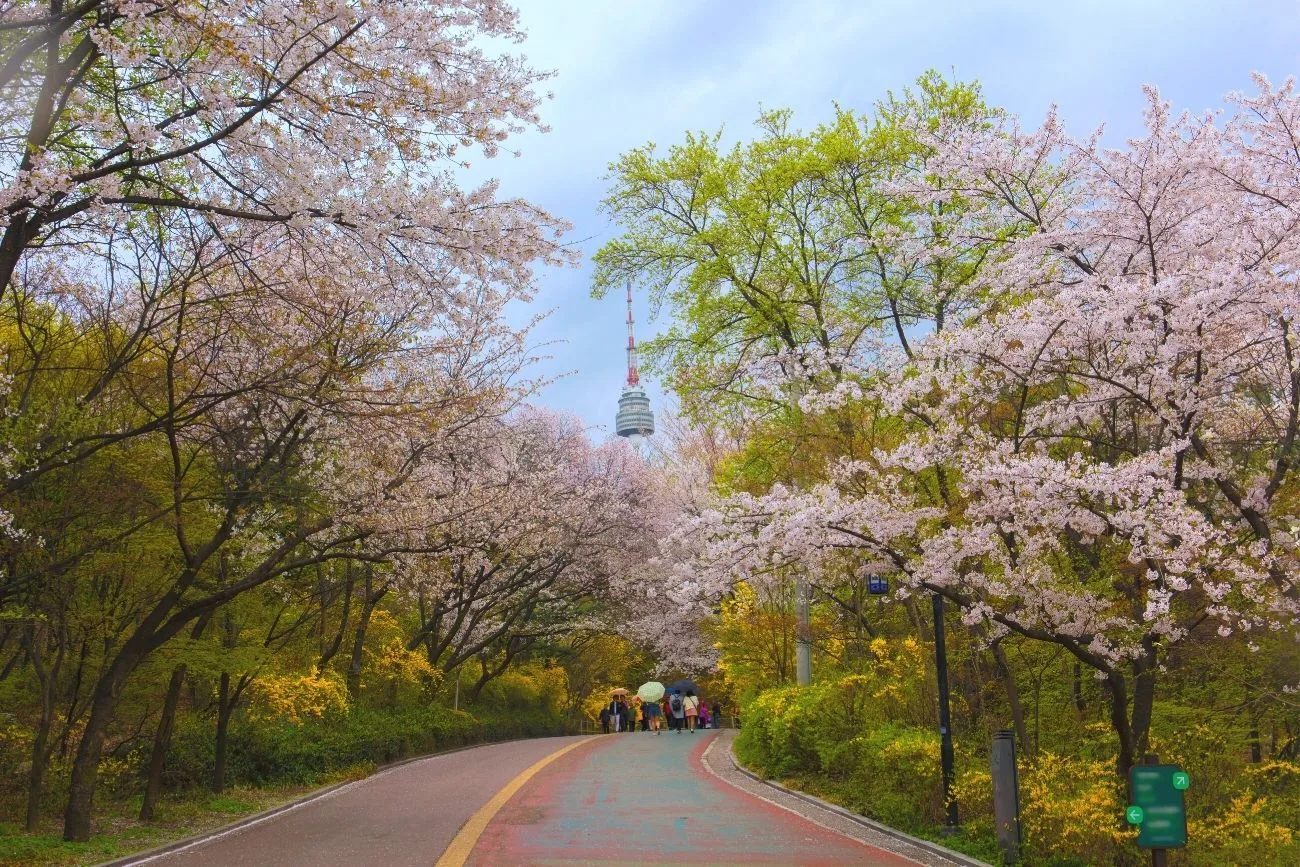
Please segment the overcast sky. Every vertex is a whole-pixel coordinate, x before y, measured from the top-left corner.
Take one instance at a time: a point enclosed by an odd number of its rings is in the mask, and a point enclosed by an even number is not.
[[[748,137],[759,106],[794,108],[797,126],[811,128],[831,115],[833,102],[866,112],[888,89],[901,89],[930,67],[982,83],[987,99],[1036,125],[1050,104],[1057,104],[1070,129],[1081,136],[1104,122],[1110,144],[1140,132],[1141,85],[1153,83],[1179,108],[1199,110],[1221,106],[1224,93],[1251,87],[1250,72],[1260,70],[1277,82],[1300,72],[1300,2],[1177,0],[964,2],[888,0],[516,0],[528,38],[522,49],[534,67],[557,71],[549,86],[556,96],[541,111],[552,132],[513,139],[522,156],[498,158],[484,167],[502,180],[503,194],[523,196],[574,224],[570,240],[583,256],[582,268],[542,271],[538,281],[538,306],[556,310],[536,334],[550,342],[547,374],[569,373],[547,388],[538,402],[575,413],[591,425],[598,440],[611,430],[624,373],[624,299],[590,299],[590,256],[618,230],[597,212],[608,164],[622,152],[651,140],[664,147],[680,140],[684,131],[726,129],[728,138]],[[648,337],[666,324],[649,321],[646,299],[637,298],[638,337]],[[665,406],[656,383],[649,383],[653,408]]]

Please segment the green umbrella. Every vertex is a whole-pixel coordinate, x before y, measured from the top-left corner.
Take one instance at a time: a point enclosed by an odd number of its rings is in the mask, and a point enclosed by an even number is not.
[[[637,691],[637,695],[641,698],[643,702],[657,702],[662,699],[665,693],[665,688],[661,682],[651,681],[640,686]]]

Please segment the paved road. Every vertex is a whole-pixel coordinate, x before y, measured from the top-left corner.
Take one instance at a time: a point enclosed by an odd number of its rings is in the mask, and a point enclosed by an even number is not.
[[[545,738],[491,745],[414,762],[388,770],[261,823],[198,846],[146,862],[151,867],[404,867],[432,867],[466,820],[496,792],[531,764],[578,738]]]
[[[550,738],[489,746],[403,765],[261,823],[146,863],[163,867],[224,867],[228,865],[354,867],[370,865],[434,865],[468,820],[513,780],[516,791],[484,826],[476,839],[469,829],[468,863],[477,867],[504,865],[651,864],[913,865],[917,863],[841,835],[728,785],[706,770],[699,759],[717,732],[602,735],[567,751],[538,770],[519,787],[518,775],[579,738]]]

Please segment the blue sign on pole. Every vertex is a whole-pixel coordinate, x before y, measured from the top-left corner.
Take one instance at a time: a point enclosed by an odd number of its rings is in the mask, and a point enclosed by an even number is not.
[[[867,587],[869,593],[875,595],[883,595],[889,592],[888,578],[877,576],[868,576]]]

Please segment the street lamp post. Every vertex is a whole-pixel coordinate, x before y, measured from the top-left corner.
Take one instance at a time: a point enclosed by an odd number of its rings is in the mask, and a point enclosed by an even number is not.
[[[811,686],[811,660],[812,642],[810,616],[810,588],[806,578],[800,577],[795,582],[796,598],[796,681],[798,686]]]
[[[941,595],[936,592],[932,594],[932,609],[933,613],[941,743],[942,788],[946,811],[945,834],[955,833],[958,825],[958,808],[952,793],[954,777],[954,752],[951,728],[950,703],[944,622],[944,601]]]

